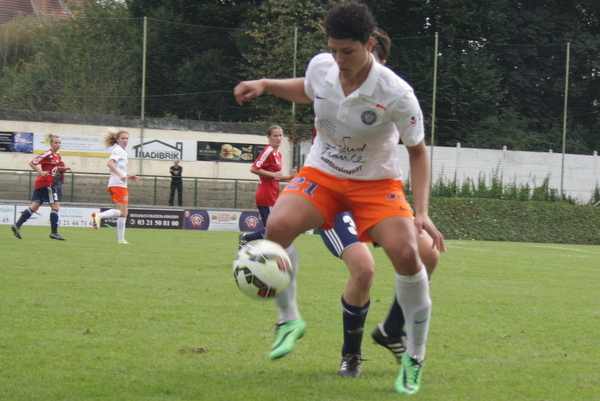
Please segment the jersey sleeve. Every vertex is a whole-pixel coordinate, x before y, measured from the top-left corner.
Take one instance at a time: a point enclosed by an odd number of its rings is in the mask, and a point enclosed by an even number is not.
[[[252,167],[256,168],[257,169],[261,169],[263,165],[268,158],[271,153],[272,153],[273,148],[269,145],[264,149],[263,150],[259,156],[254,162]]]
[[[393,120],[398,130],[403,144],[410,147],[418,145],[424,138],[424,124],[422,111],[414,92],[408,90],[397,102],[396,107],[394,107]]]
[[[126,153],[124,149],[121,147],[117,145],[116,145],[111,154],[110,159],[117,161],[124,159],[126,157]]]
[[[43,164],[44,159],[50,155],[52,153],[51,150],[49,150],[41,154],[32,160],[32,162],[34,165],[38,165]]]
[[[305,75],[304,88],[305,93],[307,97],[314,101],[316,94],[314,83],[315,78],[322,76],[326,76],[330,66],[330,65],[324,62],[332,56],[328,53],[320,53],[312,58],[308,65]]]

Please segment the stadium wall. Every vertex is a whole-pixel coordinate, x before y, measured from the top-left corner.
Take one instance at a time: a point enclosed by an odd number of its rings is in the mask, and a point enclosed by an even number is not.
[[[595,190],[600,184],[600,161],[596,152],[592,155],[580,155],[555,153],[551,150],[544,152],[511,151],[506,148],[500,150],[463,148],[458,143],[456,147],[430,147],[432,162],[432,183],[442,180],[446,182],[456,181],[459,186],[468,179],[476,184],[483,179],[489,186],[493,177],[502,181],[503,185],[538,187],[547,179],[549,186],[581,204],[589,203]],[[80,137],[100,137],[109,126],[127,129],[130,134],[130,142],[141,141],[143,134],[144,142],[155,140],[169,142],[182,142],[192,146],[199,141],[222,143],[242,143],[263,146],[267,144],[265,125],[204,122],[185,120],[150,119],[145,121],[145,128],[142,133],[140,119],[105,116],[95,116],[52,113],[8,112],[0,111],[0,132],[29,132],[46,134],[50,133]],[[250,171],[250,164],[224,161],[209,161],[182,159],[184,176],[229,179],[257,179]],[[130,172],[148,175],[166,176],[172,162],[171,158],[134,158],[130,159]],[[91,173],[106,172],[107,153],[99,157],[63,155],[64,160],[76,171]],[[19,168],[28,169],[28,163],[33,158],[31,154],[0,152],[4,168]],[[284,170],[289,171],[292,166],[292,145],[286,140],[280,149],[283,154]],[[406,176],[410,172],[406,150],[403,145],[399,145],[399,162]],[[301,143],[299,151],[300,160],[304,160],[310,147],[310,142]]]
[[[65,115],[57,113],[0,112],[0,133],[22,132],[47,135],[54,134],[81,139],[100,141],[108,126],[127,130],[130,135],[129,149],[137,143],[143,141],[147,147],[155,146],[157,142],[164,142],[165,152],[154,152],[144,157],[129,157],[129,172],[148,175],[168,176],[173,157],[169,150],[169,146],[175,143],[190,147],[185,153],[193,157],[181,158],[185,177],[196,177],[238,179],[257,179],[250,171],[251,163],[226,160],[206,161],[196,160],[196,146],[197,142],[216,143],[237,143],[262,146],[267,144],[266,125],[197,122],[178,120],[150,119],[146,121],[146,127],[142,132],[139,119],[80,115]],[[63,137],[63,146],[61,153],[67,165],[77,172],[92,173],[108,173],[107,160],[110,153],[106,150],[75,154],[67,154]],[[0,152],[3,168],[18,168],[29,169],[28,164],[34,156],[30,153]],[[280,149],[283,154],[284,170],[291,170],[292,156],[291,145],[285,140]]]

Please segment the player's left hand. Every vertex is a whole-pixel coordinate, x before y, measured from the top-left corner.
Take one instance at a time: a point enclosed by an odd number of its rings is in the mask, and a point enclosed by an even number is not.
[[[423,231],[426,231],[431,237],[433,241],[432,247],[437,248],[440,252],[445,252],[445,244],[443,236],[439,230],[435,226],[431,220],[428,215],[424,215],[416,214],[415,217],[414,223],[417,230],[417,234],[421,239],[423,235]]]

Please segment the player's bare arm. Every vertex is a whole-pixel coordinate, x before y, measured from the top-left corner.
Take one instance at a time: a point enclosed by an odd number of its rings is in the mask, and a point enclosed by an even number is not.
[[[50,175],[50,173],[46,171],[43,171],[40,165],[35,164],[31,162],[29,164],[32,169],[36,171],[39,175],[45,177]]]
[[[428,215],[428,208],[430,181],[430,168],[426,145],[423,139],[418,145],[411,147],[407,146],[407,150],[409,154],[412,190],[414,199],[415,211],[415,226],[420,237],[424,229],[430,235],[433,241],[433,246],[441,252],[445,252],[445,245],[443,236],[435,226]]]
[[[124,177],[117,167],[116,162],[114,159],[109,159],[107,163],[107,165],[111,171],[120,177],[121,181],[126,181],[128,177],[126,174]]]
[[[234,94],[237,103],[241,105],[246,101],[259,96],[266,92],[270,93],[281,98],[299,103],[309,103],[313,101],[305,95],[304,88],[304,78],[274,79],[263,78],[258,80],[243,81],[234,88]]]

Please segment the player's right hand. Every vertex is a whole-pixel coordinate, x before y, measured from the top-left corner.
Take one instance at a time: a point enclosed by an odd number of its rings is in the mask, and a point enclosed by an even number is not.
[[[252,80],[250,81],[243,81],[237,85],[234,89],[234,94],[236,101],[239,105],[243,105],[243,102],[259,96],[264,92],[264,82],[260,80]]]

